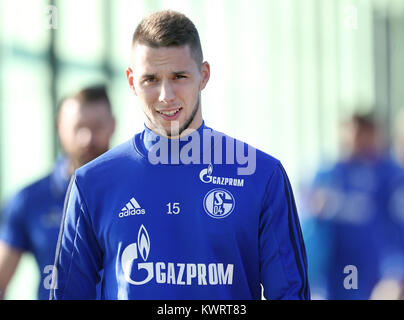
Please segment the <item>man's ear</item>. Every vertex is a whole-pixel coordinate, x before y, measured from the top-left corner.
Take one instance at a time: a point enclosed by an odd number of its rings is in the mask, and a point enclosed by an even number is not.
[[[207,82],[209,81],[210,75],[210,67],[209,63],[205,61],[205,62],[202,63],[201,70],[202,80],[200,86],[200,90],[203,90],[206,86]]]
[[[133,71],[129,66],[126,71],[126,75],[130,88],[135,95],[137,95],[134,84],[134,80]]]

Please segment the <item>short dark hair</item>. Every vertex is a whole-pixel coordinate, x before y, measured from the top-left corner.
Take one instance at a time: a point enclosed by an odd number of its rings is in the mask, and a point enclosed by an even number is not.
[[[111,103],[109,98],[108,95],[106,87],[103,85],[97,85],[95,86],[87,87],[82,89],[75,94],[72,98],[79,102],[81,105],[86,104],[103,101],[106,102],[109,110],[111,113]]]
[[[107,91],[106,87],[103,85],[95,85],[93,86],[86,87],[70,96],[68,96],[61,99],[58,105],[57,117],[58,119],[61,108],[65,101],[72,99],[77,101],[81,105],[85,105],[90,104],[96,102],[102,102],[100,101],[106,102],[105,106],[112,115],[112,109],[110,100]]]
[[[362,129],[373,130],[377,128],[378,126],[378,122],[376,116],[374,112],[370,111],[371,112],[355,112],[352,116],[351,121],[360,128]]]
[[[203,55],[198,31],[192,21],[183,14],[172,10],[165,10],[163,11],[158,11],[143,19],[137,27],[134,33],[132,41],[132,48],[137,43],[146,45],[153,48],[168,47],[177,47],[187,45],[189,45],[193,59],[195,60],[198,66],[202,66]]]

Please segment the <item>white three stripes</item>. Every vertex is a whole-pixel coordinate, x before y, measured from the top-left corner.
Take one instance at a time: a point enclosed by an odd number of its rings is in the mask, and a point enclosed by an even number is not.
[[[126,205],[121,211],[129,210],[134,209],[134,208],[139,209],[141,208],[139,204],[138,203],[135,198],[132,197],[128,203]]]

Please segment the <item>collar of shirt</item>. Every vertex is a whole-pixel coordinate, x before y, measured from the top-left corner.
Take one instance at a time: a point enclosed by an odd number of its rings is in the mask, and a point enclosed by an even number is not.
[[[70,178],[71,178],[69,174],[68,173],[68,159],[67,157],[63,155],[58,157],[54,166],[54,168],[51,174],[51,190],[55,197],[64,197],[69,184]]]
[[[200,161],[202,154],[204,130],[208,130],[211,132],[212,130],[206,126],[202,121],[202,125],[196,130],[189,134],[176,139],[171,139],[162,136],[151,130],[145,124],[145,128],[141,135],[141,152],[152,162],[164,164],[179,164]]]

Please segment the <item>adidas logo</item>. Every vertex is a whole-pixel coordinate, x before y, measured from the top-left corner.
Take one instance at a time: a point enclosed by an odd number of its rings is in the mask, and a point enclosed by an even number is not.
[[[141,215],[145,214],[145,209],[142,209],[136,200],[132,197],[128,203],[126,204],[124,208],[122,208],[120,213],[119,214],[119,218],[121,218],[126,217],[132,215]]]

